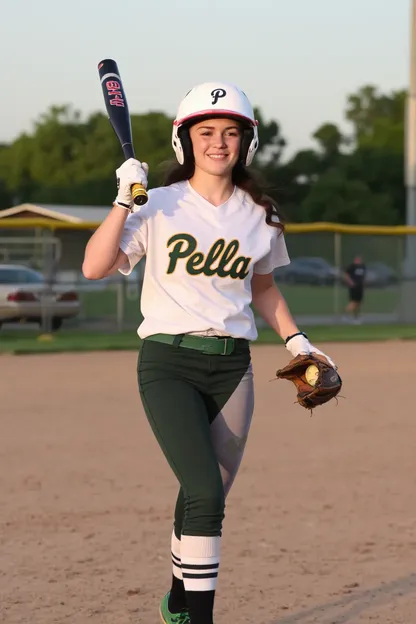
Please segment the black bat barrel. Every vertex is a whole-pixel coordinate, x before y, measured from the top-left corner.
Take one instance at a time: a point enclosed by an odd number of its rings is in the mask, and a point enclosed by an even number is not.
[[[132,138],[131,122],[126,98],[117,64],[113,59],[104,59],[98,65],[98,71],[104,97],[105,104],[109,120],[121,145],[125,159],[135,158],[135,155]],[[132,197],[136,205],[142,205],[146,203],[148,198],[145,188],[140,184],[137,183],[132,185]]]
[[[135,156],[132,141],[132,137],[130,117],[128,106],[117,64],[113,59],[105,59],[99,63],[98,68],[100,81],[102,88],[107,113],[112,126],[121,144],[125,158],[127,159]]]

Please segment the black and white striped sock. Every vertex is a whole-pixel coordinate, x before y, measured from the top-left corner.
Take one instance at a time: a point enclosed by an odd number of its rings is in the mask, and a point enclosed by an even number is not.
[[[173,530],[171,540],[172,570],[173,574],[178,580],[183,580],[182,574],[181,563],[181,542],[179,539],[178,540]]]
[[[171,539],[172,572],[172,584],[169,597],[168,606],[170,613],[178,613],[187,608],[185,589],[182,576],[181,561],[181,541],[178,539],[173,531]]]
[[[215,592],[219,570],[221,537],[211,537],[182,535],[181,540],[180,552],[182,573],[186,596],[186,600],[190,613],[192,624],[212,624]]]

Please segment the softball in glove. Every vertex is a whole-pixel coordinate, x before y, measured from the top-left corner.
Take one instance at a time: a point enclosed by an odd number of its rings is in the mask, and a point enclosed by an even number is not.
[[[301,354],[292,359],[285,367],[276,371],[276,377],[279,379],[286,379],[290,381],[295,385],[297,393],[297,402],[306,409],[311,410],[329,401],[338,395],[342,386],[342,381],[336,369],[328,363],[325,357],[312,353],[307,354]],[[306,371],[311,366],[317,367],[314,369],[313,382],[310,376]]]

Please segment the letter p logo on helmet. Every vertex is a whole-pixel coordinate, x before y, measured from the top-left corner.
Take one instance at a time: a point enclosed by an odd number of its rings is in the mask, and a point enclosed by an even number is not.
[[[217,104],[218,100],[226,96],[226,91],[222,88],[219,88],[212,90],[211,95],[213,99],[212,100],[212,105],[213,105]]]

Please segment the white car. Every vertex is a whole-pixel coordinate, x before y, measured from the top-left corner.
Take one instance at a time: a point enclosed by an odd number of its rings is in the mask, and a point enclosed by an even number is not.
[[[55,285],[50,287],[41,273],[22,265],[0,264],[0,328],[3,323],[24,321],[42,323],[43,318],[50,318],[50,326],[53,331],[61,327],[63,320],[76,316],[80,310],[80,304],[77,292],[72,287]]]

